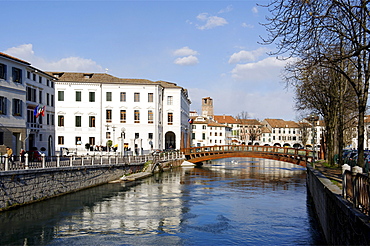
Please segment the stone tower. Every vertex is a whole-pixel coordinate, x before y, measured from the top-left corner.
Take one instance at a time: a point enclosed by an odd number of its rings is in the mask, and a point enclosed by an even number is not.
[[[204,97],[206,98],[202,98],[202,116],[205,117],[209,118],[213,118],[214,113],[213,106],[213,99],[209,97]]]

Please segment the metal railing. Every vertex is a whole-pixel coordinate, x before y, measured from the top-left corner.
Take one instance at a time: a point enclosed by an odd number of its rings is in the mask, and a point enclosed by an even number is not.
[[[100,154],[96,155],[83,155],[61,156],[58,155],[54,156],[45,156],[45,154],[41,154],[41,156],[36,157],[32,157],[27,154],[23,156],[13,156],[9,158],[6,156],[0,156],[0,171],[4,171],[25,170],[30,169],[53,168],[64,167],[83,166],[106,165],[114,165],[121,164],[132,165],[145,163],[151,161],[154,163],[174,160],[182,158],[183,154],[180,152],[174,151],[172,152],[164,152],[157,154],[152,154],[136,156],[131,155],[127,156],[122,156],[117,153]]]
[[[345,170],[343,174],[343,179],[342,194],[344,198],[352,202],[355,208],[359,209],[362,212],[367,215],[370,215],[370,178],[363,174],[357,173],[355,176],[350,170]]]

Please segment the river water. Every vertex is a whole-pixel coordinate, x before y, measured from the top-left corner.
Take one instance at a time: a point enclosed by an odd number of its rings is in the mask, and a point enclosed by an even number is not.
[[[313,214],[311,202],[307,194],[305,168],[283,162],[262,159],[242,158],[229,158],[210,162],[199,168],[178,168],[143,180],[130,186],[119,184],[108,184],[29,205],[0,213],[0,245],[6,245],[213,245],[311,245],[326,244]]]

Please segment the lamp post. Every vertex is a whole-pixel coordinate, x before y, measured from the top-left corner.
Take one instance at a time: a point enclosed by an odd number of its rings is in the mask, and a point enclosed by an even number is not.
[[[115,130],[116,126],[113,125],[112,127],[113,131],[113,141],[112,146],[116,145],[115,144]]]
[[[124,145],[123,147],[124,143],[125,135],[125,130],[126,130],[123,126],[121,129],[121,156],[125,155],[123,154],[124,152]]]
[[[312,128],[312,138],[311,142],[313,150],[313,159],[312,164],[313,162],[313,166],[314,168],[315,156],[316,139],[315,128],[315,123],[318,119],[318,117],[315,113],[311,113],[309,116],[309,121],[311,122]]]

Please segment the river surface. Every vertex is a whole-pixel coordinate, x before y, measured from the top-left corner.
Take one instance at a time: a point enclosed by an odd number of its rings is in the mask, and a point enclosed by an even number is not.
[[[325,243],[312,209],[312,204],[307,194],[305,168],[283,162],[262,159],[242,158],[229,158],[210,162],[199,168],[177,168],[140,181],[130,186],[119,184],[108,184],[29,205],[0,213],[0,245],[156,245],[317,245]]]

